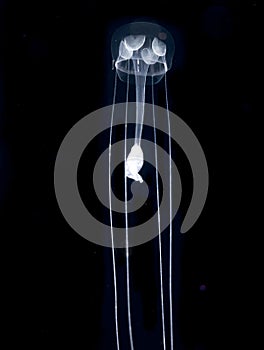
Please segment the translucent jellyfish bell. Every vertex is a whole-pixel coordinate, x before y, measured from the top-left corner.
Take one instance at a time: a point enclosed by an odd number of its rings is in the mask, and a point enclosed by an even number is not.
[[[164,28],[158,24],[146,22],[134,22],[123,26],[115,32],[112,38],[112,55],[119,78],[123,81],[127,81],[127,74],[132,75],[130,81],[133,81],[135,73],[144,75],[146,72],[146,82],[147,84],[153,81],[154,84],[160,81],[166,72],[171,68],[174,51],[174,42],[170,33]]]

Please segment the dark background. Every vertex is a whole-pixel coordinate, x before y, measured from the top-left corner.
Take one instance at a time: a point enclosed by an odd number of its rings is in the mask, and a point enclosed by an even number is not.
[[[62,216],[56,202],[53,186],[53,171],[56,154],[63,137],[76,122],[89,113],[111,103],[114,79],[110,43],[112,34],[120,25],[137,20],[154,21],[166,27],[174,37],[176,49],[174,66],[168,74],[168,85],[170,109],[179,116],[192,128],[203,148],[208,162],[210,181],[208,198],[202,215],[189,233],[183,236],[179,234],[180,216],[174,223],[174,301],[175,349],[184,350],[216,349],[222,343],[224,348],[236,348],[237,339],[244,339],[246,333],[234,329],[238,322],[247,327],[245,290],[251,285],[246,262],[251,253],[246,229],[248,188],[246,163],[250,161],[245,140],[251,131],[255,113],[256,80],[256,1],[163,1],[157,4],[146,2],[93,2],[78,0],[70,3],[62,1],[1,1],[1,29],[0,114],[0,169],[1,237],[8,240],[3,246],[4,289],[6,296],[3,301],[7,311],[5,321],[9,344],[13,341],[37,349],[63,348],[67,345],[74,349],[115,349],[115,336],[111,250],[97,246],[83,239],[70,228]],[[131,250],[131,296],[135,349],[162,349],[157,239]],[[117,251],[117,259],[121,349],[129,349],[126,312],[124,251]],[[186,189],[191,181],[188,164],[182,155],[179,168]],[[163,234],[164,246],[164,268],[168,270],[168,231]],[[181,208],[182,214],[188,207],[186,203]],[[168,275],[165,271],[165,283],[167,287]],[[164,304],[168,311],[168,297]]]

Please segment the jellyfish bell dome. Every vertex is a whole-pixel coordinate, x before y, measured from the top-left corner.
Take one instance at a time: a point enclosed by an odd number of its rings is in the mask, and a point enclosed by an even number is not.
[[[158,83],[172,66],[172,61],[174,53],[174,42],[170,33],[163,27],[157,24],[148,22],[132,22],[121,27],[113,34],[111,46],[112,52],[112,57],[115,63],[115,67],[119,78],[123,81],[127,81],[127,76],[131,74],[130,81],[133,81],[133,78],[136,74],[137,76],[146,75],[146,83]]]

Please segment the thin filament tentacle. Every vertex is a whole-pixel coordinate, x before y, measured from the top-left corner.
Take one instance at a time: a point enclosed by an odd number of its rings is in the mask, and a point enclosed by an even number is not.
[[[163,282],[163,276],[162,255],[162,250],[161,231],[160,210],[159,202],[160,202],[159,188],[158,179],[158,167],[157,146],[156,134],[155,109],[154,93],[153,76],[152,78],[152,100],[153,122],[154,141],[155,153],[155,164],[156,172],[155,170],[156,178],[156,196],[157,200],[158,222],[159,244],[159,254],[160,274],[160,278],[161,298],[161,302],[162,322],[163,342],[163,346],[164,350],[166,350],[166,344],[165,323],[164,301]]]
[[[128,319],[129,333],[131,350],[134,350],[134,346],[132,328],[131,313],[130,292],[130,281],[129,260],[129,248],[128,227],[128,217],[127,196],[127,183],[126,168],[127,146],[127,129],[128,109],[129,87],[129,75],[128,73],[127,80],[126,100],[125,121],[125,132],[124,153],[124,175],[125,197],[125,220],[126,242],[126,271],[127,293],[127,301]],[[128,64],[129,66],[129,62],[128,60]]]
[[[113,270],[114,287],[115,303],[115,320],[116,336],[117,350],[121,349],[120,348],[119,341],[118,318],[118,307],[117,286],[116,272],[115,251],[114,245],[113,224],[112,210],[111,183],[111,159],[112,153],[111,155],[112,145],[112,132],[114,116],[115,102],[116,98],[117,82],[117,73],[116,71],[115,76],[113,99],[111,118],[110,132],[109,141],[109,161],[108,176],[109,198],[109,213],[110,217],[111,237],[112,258]]]
[[[172,298],[173,300],[172,291],[172,253],[173,255],[172,248],[172,194],[172,175],[171,142],[171,132],[170,119],[168,103],[167,83],[166,72],[165,74],[165,94],[166,100],[167,122],[168,126],[169,148],[169,218],[170,222],[169,229],[170,233],[169,262],[169,293],[170,315],[170,330],[171,346],[171,350],[173,350],[174,345],[173,328],[173,304]]]

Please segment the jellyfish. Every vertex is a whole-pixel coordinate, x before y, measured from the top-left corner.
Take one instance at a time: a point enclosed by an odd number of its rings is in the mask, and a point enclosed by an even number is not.
[[[61,143],[56,159],[54,171],[55,194],[61,211],[65,219],[76,232],[91,242],[112,248],[112,256],[116,341],[117,350],[120,350],[119,335],[116,255],[116,248],[125,248],[126,268],[126,286],[127,308],[130,348],[134,350],[133,317],[131,317],[130,286],[130,263],[129,248],[146,242],[158,235],[160,292],[162,341],[163,349],[168,348],[165,340],[170,338],[170,349],[174,348],[173,330],[172,265],[172,220],[175,216],[181,200],[181,183],[179,174],[172,159],[172,139],[178,142],[188,159],[193,175],[193,194],[188,211],[181,227],[181,233],[187,232],[197,220],[204,206],[208,190],[208,167],[202,147],[189,126],[168,110],[167,73],[171,69],[174,50],[174,43],[171,35],[165,28],[153,23],[138,22],[125,25],[114,33],[111,43],[114,75],[113,104],[93,113],[93,117],[87,116],[76,123],[69,131]],[[96,163],[93,172],[93,182],[99,201],[109,207],[110,236],[101,233],[103,227],[109,232],[108,221],[104,226],[87,211],[79,193],[76,178],[78,165],[82,152],[95,135],[109,129],[109,146]],[[149,163],[155,168],[154,185],[156,189],[156,198],[157,210],[154,216],[142,224],[129,226],[128,214],[130,211],[128,197],[128,182],[142,188],[137,194],[140,199],[137,203],[144,204],[142,194],[146,193],[147,176],[143,168],[153,154],[155,159]],[[163,286],[163,262],[161,232],[169,227],[169,312],[165,314]],[[124,173],[124,203],[113,196],[111,182],[112,168],[123,163]],[[163,163],[158,155],[156,127],[167,135],[168,145],[167,152],[163,152]],[[164,83],[165,108],[155,108],[154,90],[157,84]],[[114,144],[114,136],[118,125],[125,125],[121,149]],[[147,148],[148,143],[143,131],[144,125],[152,127],[153,137],[151,152]],[[125,227],[114,226],[113,213],[120,212],[125,220]],[[116,103],[118,81],[122,81],[125,103]],[[107,163],[107,153],[108,153],[108,191],[105,191],[105,176],[107,172],[101,171]],[[164,196],[160,196],[159,175],[166,181],[163,191]],[[131,106],[129,100],[131,89],[134,93],[134,101]],[[169,319],[169,329],[165,328],[165,320]],[[177,193],[172,200],[172,192],[176,187]],[[110,117],[110,123],[105,123],[105,116]],[[167,200],[165,207],[162,203],[165,196]],[[121,204],[123,209],[115,210]],[[169,171],[165,174],[161,171],[165,169]],[[144,102],[151,99],[151,104]],[[136,205],[135,216],[139,206]],[[89,226],[93,230],[86,230]],[[118,157],[113,158],[112,153]],[[122,187],[123,181],[119,181]],[[165,219],[161,216],[165,213]]]
[[[171,68],[174,51],[174,42],[170,33],[164,28],[157,24],[146,22],[134,22],[121,27],[113,34],[112,41],[112,54],[115,72],[115,78],[109,142],[109,175],[108,179],[109,189],[109,200],[113,266],[115,305],[115,320],[117,349],[120,350],[118,327],[118,310],[117,287],[115,255],[113,219],[112,214],[111,183],[112,134],[113,122],[115,115],[114,110],[116,97],[117,81],[119,79],[126,83],[126,103],[128,100],[130,85],[135,91],[136,106],[135,121],[135,133],[132,147],[128,151],[127,142],[127,115],[128,103],[126,105],[126,112],[124,118],[125,129],[124,142],[124,173],[125,211],[126,255],[126,277],[129,336],[131,350],[134,350],[134,345],[132,321],[131,315],[129,263],[129,249],[127,197],[127,177],[139,183],[143,183],[144,179],[139,173],[143,166],[144,162],[144,150],[141,145],[142,133],[144,125],[146,83],[151,85],[151,96],[153,109],[152,109],[155,157],[156,195],[158,215],[159,249],[159,254],[161,309],[161,316],[163,347],[166,350],[166,338],[163,281],[162,251],[161,230],[159,207],[160,193],[159,195],[158,173],[158,163],[155,122],[156,118],[154,106],[154,86],[162,80],[164,81],[166,101],[167,117],[167,124],[169,140],[169,176],[168,181],[170,197],[169,200],[170,222],[169,282],[170,324],[170,346],[173,350],[173,324],[172,301],[172,192],[171,188],[172,184],[171,144],[170,129],[170,116],[168,106],[168,99],[166,73]]]

